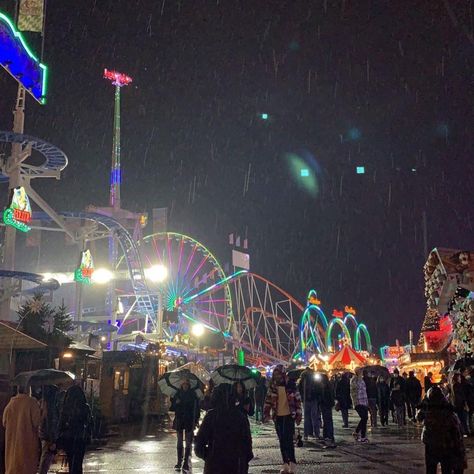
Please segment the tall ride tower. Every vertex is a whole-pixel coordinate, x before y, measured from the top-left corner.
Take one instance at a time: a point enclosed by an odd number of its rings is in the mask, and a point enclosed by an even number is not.
[[[104,78],[110,80],[115,87],[114,116],[112,158],[110,177],[110,182],[109,205],[114,216],[117,217],[121,210],[121,161],[120,157],[121,153],[120,140],[120,96],[122,87],[128,85],[132,82],[132,78],[120,72],[104,69]],[[117,305],[115,291],[115,286],[112,279],[109,290],[107,305],[107,312],[115,324]],[[112,271],[116,268],[118,255],[118,249],[117,240],[112,236],[109,242],[109,260]]]

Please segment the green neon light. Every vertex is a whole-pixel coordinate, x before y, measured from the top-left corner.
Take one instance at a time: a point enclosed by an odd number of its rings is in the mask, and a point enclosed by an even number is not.
[[[324,323],[324,330],[326,330],[328,326],[327,318],[324,313],[319,306],[315,305],[309,305],[305,310],[301,319],[300,326],[300,335],[301,353],[305,353],[306,348],[310,346],[312,341],[314,347],[318,350],[319,353],[322,353],[322,349],[317,339],[314,327],[317,332],[317,324],[318,320],[317,318],[313,329],[311,323],[310,316],[312,310],[317,312],[318,319]],[[309,328],[310,335],[307,341],[304,338],[304,332],[306,327]]]
[[[336,324],[339,325],[343,332],[350,346],[352,347],[352,339],[349,332],[348,328],[342,320],[338,318],[333,318],[335,319],[332,319],[327,330],[326,337],[326,345],[328,350],[333,347],[332,346],[332,337],[331,339],[333,329]]]
[[[9,207],[4,210],[3,215],[3,220],[5,224],[15,228],[20,231],[23,232],[27,232],[32,229],[31,228],[23,222],[19,221],[14,218],[14,211],[13,209]]]
[[[357,327],[355,335],[355,349],[358,351],[362,350],[361,349],[361,345],[360,336],[361,332],[363,333],[365,338],[367,347],[367,350],[370,354],[372,351],[372,347],[371,338],[368,330],[365,324],[360,323]]]
[[[207,329],[214,333],[218,333],[221,332],[220,330],[215,328],[192,317],[183,312],[180,312],[180,314],[190,321],[194,323],[197,323],[202,325],[203,326]],[[224,333],[225,332],[221,333],[224,334]]]
[[[13,23],[4,13],[0,12],[0,18],[8,25],[12,32],[15,37],[19,39],[23,47],[32,60],[38,63],[41,69],[43,69],[43,80],[42,87],[43,95],[40,100],[40,102],[43,106],[46,102],[47,80],[48,74],[48,70],[47,66],[40,62],[36,56],[30,49],[23,37],[22,33],[16,29]]]

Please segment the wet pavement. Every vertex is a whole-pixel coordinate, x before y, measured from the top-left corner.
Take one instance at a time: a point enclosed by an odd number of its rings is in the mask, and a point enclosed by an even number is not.
[[[356,444],[351,434],[353,429],[343,429],[339,414],[335,413],[335,432],[337,445],[336,449],[324,449],[322,442],[311,441],[306,442],[304,447],[296,449],[298,465],[298,473],[350,473],[368,471],[375,473],[424,473],[424,448],[420,440],[421,428],[410,423],[404,428],[400,430],[394,425],[384,428],[376,428],[368,433],[370,444]],[[109,439],[105,447],[88,452],[85,459],[84,472],[89,474],[104,473],[130,474],[134,473],[163,474],[173,473],[176,460],[176,437],[172,430],[152,426],[145,430],[138,426],[124,425],[121,429],[121,435]],[[280,456],[275,432],[272,424],[258,425],[252,422],[252,426],[254,459],[251,463],[249,472],[253,474],[278,474],[280,467]],[[468,450],[469,468],[466,472],[474,472],[474,438],[467,438],[466,443]],[[193,456],[192,463],[192,474],[203,474],[203,461]],[[356,417],[353,413],[350,420],[351,427],[356,426]]]

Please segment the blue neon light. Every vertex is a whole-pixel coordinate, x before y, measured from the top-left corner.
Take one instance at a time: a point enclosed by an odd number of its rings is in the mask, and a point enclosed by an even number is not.
[[[16,29],[11,21],[7,16],[0,12],[0,65],[8,72],[41,104],[45,104],[46,100],[47,76],[47,67],[33,54],[24,40],[22,34]]]
[[[110,177],[110,183],[113,184],[117,184],[121,183],[121,169],[119,168],[114,168],[116,169],[112,169]]]
[[[300,176],[303,177],[309,177],[309,169],[301,169],[300,172]]]
[[[356,169],[356,173],[359,174],[365,174],[365,167],[363,166],[357,166]]]

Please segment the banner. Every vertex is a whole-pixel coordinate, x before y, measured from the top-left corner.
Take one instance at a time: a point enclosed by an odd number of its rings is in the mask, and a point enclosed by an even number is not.
[[[21,31],[26,31],[37,32],[42,33],[43,29],[44,0],[20,0],[19,8],[18,23],[18,29]]]

